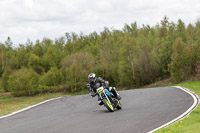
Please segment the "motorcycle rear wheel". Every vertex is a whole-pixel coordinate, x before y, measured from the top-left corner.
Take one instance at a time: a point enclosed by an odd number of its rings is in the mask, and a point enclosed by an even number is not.
[[[121,106],[120,100],[116,108],[119,110],[122,109],[122,104]]]

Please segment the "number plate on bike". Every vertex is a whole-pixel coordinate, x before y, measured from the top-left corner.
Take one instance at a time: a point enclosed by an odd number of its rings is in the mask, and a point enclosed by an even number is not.
[[[104,92],[104,88],[102,87],[101,87],[97,89],[97,93],[100,95]]]

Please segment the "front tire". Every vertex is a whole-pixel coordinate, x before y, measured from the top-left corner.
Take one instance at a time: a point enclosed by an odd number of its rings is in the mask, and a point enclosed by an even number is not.
[[[112,105],[107,99],[104,99],[102,100],[105,106],[110,112],[114,112],[114,109]]]

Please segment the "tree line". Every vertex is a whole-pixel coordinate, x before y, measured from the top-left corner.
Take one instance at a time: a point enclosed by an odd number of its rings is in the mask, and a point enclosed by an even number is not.
[[[5,92],[10,92],[15,96],[28,96],[40,93],[63,91],[68,92],[72,92],[85,89],[88,81],[87,77],[89,73],[94,72],[99,76],[109,81],[112,86],[123,87],[139,87],[156,82],[157,81],[171,77],[176,83],[187,79],[196,73],[196,69],[200,62],[200,21],[198,21],[194,24],[185,25],[183,21],[179,19],[177,23],[171,22],[165,16],[158,25],[153,26],[145,25],[139,27],[136,22],[129,25],[125,23],[124,28],[120,30],[105,28],[101,33],[94,32],[88,35],[72,33],[68,33],[58,39],[52,40],[45,38],[42,41],[38,40],[34,43],[29,40],[24,44],[20,44],[18,48],[14,48],[10,36],[5,43],[0,43],[0,74],[1,82],[0,86]]]

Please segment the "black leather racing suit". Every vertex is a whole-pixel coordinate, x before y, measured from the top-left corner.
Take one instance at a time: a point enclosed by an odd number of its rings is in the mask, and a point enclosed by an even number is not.
[[[97,77],[95,81],[92,81],[87,84],[89,92],[91,95],[92,97],[93,95],[92,94],[96,93],[98,88],[102,86],[104,86],[104,88],[113,93],[114,97],[115,97],[120,100],[121,98],[117,92],[115,88],[116,87],[109,87],[109,82],[104,80],[100,77],[98,79]]]
[[[88,83],[87,85],[88,87],[89,92],[92,93],[92,92],[96,93],[96,91],[99,87],[103,86],[107,89],[108,89],[108,85],[109,85],[108,81],[103,80],[100,76],[99,78],[96,78],[96,80]]]

